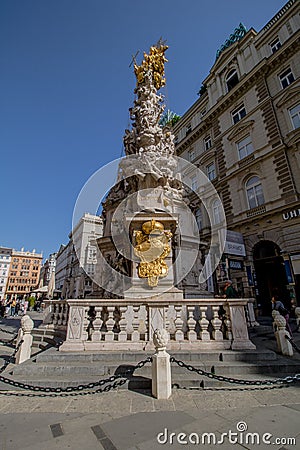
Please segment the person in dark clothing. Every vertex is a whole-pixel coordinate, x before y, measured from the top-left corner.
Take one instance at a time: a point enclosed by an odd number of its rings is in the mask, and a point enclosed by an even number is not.
[[[239,297],[238,293],[234,287],[233,288],[232,282],[231,280],[227,280],[224,287],[224,293],[226,298],[237,298]]]
[[[277,311],[285,318],[286,322],[286,327],[291,336],[292,336],[292,332],[288,322],[289,320],[289,312],[285,307],[283,303],[279,300],[279,296],[275,294],[272,298],[271,300],[272,302],[272,310],[276,310]]]

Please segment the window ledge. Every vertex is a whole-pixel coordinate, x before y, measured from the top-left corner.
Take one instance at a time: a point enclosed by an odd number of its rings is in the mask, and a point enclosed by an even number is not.
[[[251,154],[239,161],[239,168],[243,167],[252,162],[255,158],[253,153]]]
[[[249,217],[251,217],[256,216],[262,214],[266,212],[266,206],[264,205],[262,205],[255,208],[253,208],[246,212],[247,219]]]

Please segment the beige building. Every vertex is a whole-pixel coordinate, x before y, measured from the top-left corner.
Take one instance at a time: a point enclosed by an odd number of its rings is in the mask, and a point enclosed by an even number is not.
[[[11,299],[22,298],[29,294],[33,290],[37,287],[39,281],[42,259],[43,258],[42,254],[37,254],[34,250],[31,252],[22,250],[18,251],[13,249],[11,255],[11,261],[9,269],[6,293],[6,298]]]
[[[216,60],[200,90],[198,99],[174,126],[177,155],[189,160],[200,168],[213,183],[223,203],[229,234],[226,250],[215,276],[215,292],[220,289],[225,278],[231,277],[243,296],[256,296],[257,306],[263,313],[269,313],[271,294],[276,291],[289,304],[295,296],[300,303],[300,74],[300,1],[290,0],[258,33],[252,28],[248,31],[241,24],[218,51]],[[210,225],[206,211],[195,196],[193,203],[197,221],[203,237],[208,239]],[[216,202],[211,205],[214,223],[218,223],[220,215],[220,205]]]
[[[96,239],[103,235],[103,220],[101,217],[85,213],[81,218],[69,235],[69,241],[67,245],[61,245],[56,257],[55,285],[57,290],[61,291],[61,298],[85,298],[92,290],[92,281],[97,262],[96,255]]]

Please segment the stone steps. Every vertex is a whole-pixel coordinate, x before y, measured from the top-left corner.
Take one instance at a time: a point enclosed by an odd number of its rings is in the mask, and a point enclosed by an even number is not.
[[[87,364],[80,362],[72,364],[65,364],[59,365],[55,362],[48,362],[47,365],[43,364],[27,362],[13,368],[13,375],[41,377],[46,377],[63,376],[67,377],[76,375],[80,379],[90,376],[101,377],[118,373],[124,373],[127,371],[133,371],[135,366],[135,362],[129,361],[116,362],[110,361],[104,361],[102,362]],[[219,375],[232,376],[236,374],[260,374],[291,373],[300,372],[300,364],[292,361],[288,364],[282,365],[281,361],[246,363],[232,362],[228,363],[220,362],[215,363],[205,362],[196,362],[188,362],[194,367],[208,372],[212,372]],[[174,376],[178,374],[183,375],[189,372],[186,368],[182,368],[176,364],[172,363],[172,372]],[[151,363],[136,371],[138,375],[151,377]]]
[[[60,352],[55,349],[50,349],[36,356],[35,361],[39,363],[45,362],[46,363],[54,361],[61,363],[65,363],[80,362],[84,361],[88,362],[107,361],[135,361],[137,362],[143,360],[153,353],[137,352],[121,352],[115,351],[98,353],[88,352]],[[276,360],[277,356],[276,353],[268,350],[256,350],[234,351],[225,350],[223,351],[212,351],[190,352],[178,351],[172,352],[172,356],[173,356],[186,362],[191,361],[200,361],[204,362],[209,361],[249,361],[247,362],[256,361]]]
[[[128,370],[134,370],[134,366],[149,355],[142,352],[132,353],[123,352],[83,353],[64,353],[52,348],[45,351],[18,366],[10,365],[3,375],[14,380],[34,385],[54,387],[75,386],[81,384],[88,384]],[[272,379],[300,373],[300,361],[280,357],[274,352],[266,350],[252,351],[234,351],[210,352],[177,352],[171,353],[175,358],[200,369],[220,375],[236,378],[249,379],[263,379],[268,378]],[[178,366],[173,362],[171,366],[172,374],[172,385],[188,388],[213,387],[233,387],[238,388],[239,386],[216,380]],[[151,389],[151,364],[147,363],[143,368],[135,370],[130,378],[121,388],[136,389]],[[9,390],[15,388],[2,382],[0,389]]]

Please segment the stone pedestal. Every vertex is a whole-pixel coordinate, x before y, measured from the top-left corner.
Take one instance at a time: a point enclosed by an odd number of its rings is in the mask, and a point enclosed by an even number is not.
[[[152,394],[155,398],[160,399],[168,399],[171,395],[171,378],[170,355],[165,351],[161,351],[152,356]]]
[[[283,329],[279,329],[279,330],[275,332],[275,335],[278,347],[279,352],[283,355],[288,356],[293,356],[293,350],[292,346],[288,340],[287,337],[291,338],[290,337],[290,335],[287,330]]]
[[[291,338],[290,334],[289,333],[286,329],[286,320],[278,311],[274,310],[273,309],[272,315],[274,320],[274,324],[273,324],[275,332],[275,335],[279,352],[286,356],[293,356],[293,349],[291,344],[287,338]]]
[[[33,338],[31,332],[34,326],[33,320],[28,315],[24,315],[21,320],[21,327],[18,334],[17,343],[17,347],[21,341],[23,341],[20,346],[16,354],[15,363],[19,364],[31,358],[31,350]]]
[[[250,349],[248,350],[256,349],[256,346],[250,341],[248,331],[245,314],[245,307],[247,303],[247,300],[241,299],[228,299],[226,307],[229,309],[229,313],[231,322],[232,342],[231,346],[232,350],[239,350]]]
[[[164,328],[159,330],[155,330],[153,337],[153,341],[156,349],[156,353],[152,358],[152,394],[155,398],[160,399],[168,399],[171,395],[171,376],[170,355],[166,351],[166,347],[168,340],[168,334]]]
[[[80,306],[70,305],[67,335],[66,340],[59,349],[61,351],[84,351],[84,341],[86,338],[86,336],[83,336],[84,332],[84,326],[85,310],[84,306],[78,305]]]

